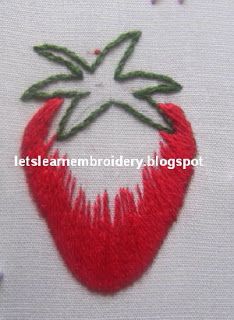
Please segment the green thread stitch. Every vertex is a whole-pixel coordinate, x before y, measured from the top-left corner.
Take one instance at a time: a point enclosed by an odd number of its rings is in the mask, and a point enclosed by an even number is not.
[[[139,70],[125,73],[123,72],[126,62],[133,53],[135,47],[141,36],[141,31],[132,31],[122,34],[103,49],[91,65],[86,60],[75,53],[64,47],[48,44],[34,47],[34,50],[40,55],[55,63],[65,66],[71,73],[65,74],[59,74],[53,75],[32,85],[29,89],[25,91],[21,98],[25,101],[32,99],[47,99],[55,97],[70,98],[71,102],[60,122],[57,134],[57,140],[63,140],[69,138],[92,123],[98,117],[112,106],[118,107],[126,111],[140,121],[155,129],[167,131],[169,133],[173,133],[172,125],[170,121],[162,111],[157,107],[157,103],[152,97],[153,94],[161,93],[166,94],[180,91],[182,89],[181,85],[168,76]],[[79,104],[80,100],[88,96],[90,92],[58,90],[51,92],[44,91],[44,88],[51,84],[63,81],[80,81],[84,78],[83,71],[93,74],[102,63],[109,52],[127,40],[130,40],[130,44],[125,51],[116,68],[114,74],[114,80],[121,82],[128,81],[134,79],[138,79],[153,80],[162,82],[154,86],[150,86],[133,92],[132,93],[135,98],[145,100],[150,106],[154,107],[164,120],[167,125],[167,128],[157,123],[138,111],[128,104],[121,101],[110,100],[106,102],[94,111],[89,114],[87,118],[66,132],[66,128],[68,121],[77,105]],[[55,54],[63,54],[61,56]]]

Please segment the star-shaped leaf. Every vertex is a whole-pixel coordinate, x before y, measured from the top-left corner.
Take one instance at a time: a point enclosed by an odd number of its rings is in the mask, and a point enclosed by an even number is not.
[[[124,68],[127,61],[132,54],[137,43],[141,35],[141,31],[132,31],[120,35],[118,38],[108,44],[100,53],[91,65],[86,60],[75,53],[64,47],[48,44],[34,47],[34,50],[40,55],[55,63],[62,65],[70,72],[68,73],[52,75],[47,78],[32,85],[29,89],[25,91],[22,97],[23,100],[36,99],[47,99],[55,97],[61,97],[71,99],[70,105],[66,111],[60,122],[57,136],[58,140],[62,140],[72,136],[92,123],[98,117],[113,106],[121,108],[133,116],[140,121],[158,130],[164,130],[168,132],[172,132],[172,126],[170,121],[159,108],[157,110],[163,118],[167,125],[165,127],[158,123],[156,123],[151,119],[126,102],[121,100],[110,98],[89,114],[86,119],[76,125],[69,130],[66,130],[67,124],[75,108],[79,105],[80,101],[90,95],[91,91],[71,90],[57,90],[50,92],[46,91],[49,85],[64,81],[82,81],[84,78],[84,73],[89,74],[93,74],[105,60],[108,53],[120,45],[125,42],[129,42],[128,46],[123,55],[118,63],[113,76],[114,80],[120,82],[131,81],[141,79],[145,81],[156,82],[156,84],[141,88],[130,93],[134,98],[146,101],[150,106],[157,107],[156,101],[151,97],[157,93],[171,93],[180,91],[182,87],[170,77],[152,72],[137,70],[124,73]]]

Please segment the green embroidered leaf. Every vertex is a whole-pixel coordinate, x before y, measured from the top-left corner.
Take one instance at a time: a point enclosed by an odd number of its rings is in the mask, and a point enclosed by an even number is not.
[[[92,74],[101,66],[109,52],[124,42],[129,42],[128,46],[116,67],[113,77],[117,82],[122,82],[140,79],[150,81],[151,85],[134,91],[131,93],[135,98],[145,100],[151,106],[156,107],[156,102],[151,96],[157,93],[167,94],[180,91],[182,88],[178,83],[168,76],[158,74],[139,70],[124,73],[124,68],[127,61],[132,54],[137,43],[141,35],[141,31],[133,31],[122,34],[116,39],[108,44],[100,53],[91,65],[86,60],[75,53],[64,47],[48,44],[34,47],[34,50],[40,55],[51,61],[64,66],[68,69],[69,73],[65,74],[57,74],[49,77],[32,85],[29,89],[25,91],[22,97],[23,100],[36,99],[46,99],[58,96],[71,99],[71,103],[65,114],[60,122],[57,136],[59,141],[72,136],[92,123],[98,117],[111,107],[114,106],[121,108],[133,116],[140,121],[158,130],[164,130],[168,132],[172,132],[172,128],[170,120],[158,109],[157,110],[163,118],[167,125],[167,128],[155,122],[125,102],[109,99],[94,111],[90,113],[88,117],[83,121],[66,132],[66,128],[68,121],[81,99],[86,97],[91,93],[88,91],[82,92],[78,90],[58,90],[51,92],[44,91],[49,85],[63,81],[81,81],[84,76],[83,71]],[[152,85],[152,81],[157,81],[156,85]]]

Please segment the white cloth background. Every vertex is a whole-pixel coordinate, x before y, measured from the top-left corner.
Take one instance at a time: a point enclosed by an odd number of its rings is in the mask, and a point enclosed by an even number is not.
[[[4,279],[0,285],[0,320],[79,319],[141,319],[180,320],[185,319],[226,320],[234,318],[233,269],[233,222],[234,200],[233,142],[234,136],[233,79],[233,1],[187,0],[184,5],[179,5],[177,1],[161,0],[154,7],[149,0],[85,0],[21,1],[1,0],[0,5],[0,99],[1,187],[0,194],[1,204],[0,227],[0,268],[4,273]],[[121,33],[134,29],[141,30],[143,34],[133,56],[127,65],[127,69],[144,69],[170,75],[185,87],[179,94],[158,97],[159,101],[170,101],[182,106],[192,124],[198,145],[199,155],[203,157],[204,166],[196,169],[186,200],[178,221],[173,227],[152,266],[144,276],[132,286],[113,296],[105,297],[92,293],[75,281],[67,270],[55,248],[44,221],[39,217],[38,212],[29,195],[22,168],[14,167],[13,158],[18,152],[24,127],[40,103],[33,101],[24,104],[19,98],[23,91],[36,81],[64,69],[38,56],[32,51],[32,46],[46,42],[66,46],[90,60],[95,58],[86,51],[102,47]],[[119,110],[112,110],[99,119],[96,123],[70,141],[59,144],[59,148],[73,157],[88,155],[99,157],[122,154],[126,157],[143,157],[157,149],[154,131],[136,121]],[[106,188],[112,197],[120,185],[133,187],[140,180],[140,173],[136,169],[86,168],[73,168],[74,173],[86,190],[89,198],[94,199],[94,195]],[[89,107],[103,100],[105,95],[125,97],[132,84],[126,84],[126,88],[111,83],[108,78],[120,54],[121,49],[111,55],[101,77],[104,87],[96,93]],[[90,79],[86,79],[85,84],[94,90],[98,75]],[[150,114],[149,107],[138,102],[138,108]]]

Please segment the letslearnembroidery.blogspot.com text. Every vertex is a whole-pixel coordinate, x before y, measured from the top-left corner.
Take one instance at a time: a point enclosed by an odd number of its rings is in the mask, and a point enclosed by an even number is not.
[[[46,158],[39,156],[35,158],[31,158],[27,156],[26,158],[20,158],[15,155],[14,158],[14,165],[17,166],[68,166],[77,167],[75,166],[84,167],[101,167],[99,166],[108,167],[135,167],[139,169],[145,166],[156,166],[154,167],[162,166],[166,166],[172,170],[176,167],[181,167],[185,169],[190,166],[194,166],[195,167],[199,166],[203,166],[203,161],[202,157],[192,159],[180,158],[174,158],[166,159],[155,156],[156,157],[147,156],[147,159],[140,158],[126,158],[121,155],[117,157],[112,155],[108,158],[96,158],[91,156],[84,158],[73,158],[69,159],[65,158]]]

